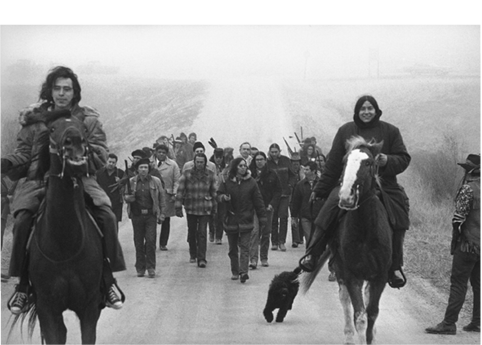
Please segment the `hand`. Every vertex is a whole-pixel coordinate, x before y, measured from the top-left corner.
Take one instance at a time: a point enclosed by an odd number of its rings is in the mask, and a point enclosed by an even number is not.
[[[272,205],[270,204],[268,204],[267,209],[267,211],[273,211],[274,209]]]
[[[131,194],[126,194],[125,197],[125,201],[130,203],[135,201],[136,199],[135,200],[135,195]]]
[[[157,224],[162,224],[165,219],[165,215],[161,214],[162,215],[158,216],[157,220]]]
[[[231,196],[228,194],[224,194],[223,196],[223,200],[227,202],[231,200]]]
[[[297,217],[291,217],[291,221],[292,227],[296,227],[297,226],[299,221]]]
[[[386,165],[388,160],[388,156],[385,154],[381,153],[378,155],[377,162],[378,160],[378,164],[381,168],[382,167]]]
[[[9,171],[12,164],[9,160],[5,158],[1,158],[1,174],[4,174],[8,172]]]
[[[176,216],[182,218],[183,216],[183,214],[182,209],[176,209]]]

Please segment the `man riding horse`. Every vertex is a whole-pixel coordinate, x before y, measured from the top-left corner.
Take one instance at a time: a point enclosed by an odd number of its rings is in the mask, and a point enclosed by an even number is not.
[[[397,183],[397,175],[405,171],[411,160],[398,128],[386,122],[380,120],[382,112],[373,96],[366,95],[359,98],[355,106],[353,120],[340,127],[334,139],[322,176],[316,185],[311,198],[318,197],[327,199],[315,221],[316,227],[306,251],[306,255],[300,259],[300,267],[307,272],[312,272],[319,258],[324,251],[334,232],[341,213],[338,204],[339,200],[337,187],[343,168],[343,160],[346,154],[346,142],[353,136],[360,136],[367,140],[374,138],[377,142],[385,142],[378,157],[379,174],[382,187],[381,195],[383,203],[386,207],[393,233],[392,248],[393,246],[392,265],[389,271],[389,285],[398,288],[404,286],[406,279],[399,276],[396,271],[402,272],[403,260],[403,244],[405,232],[409,227],[409,208],[408,199],[402,186]]]
[[[15,218],[13,233],[14,237],[9,271],[10,275],[21,277],[9,304],[11,312],[16,315],[21,313],[28,301],[29,295],[28,258],[27,244],[35,216],[45,195],[45,186],[44,177],[39,165],[42,148],[49,144],[49,132],[46,124],[63,115],[71,115],[83,121],[87,128],[86,138],[89,146],[88,173],[82,180],[92,213],[102,232],[105,250],[104,256],[111,266],[103,273],[109,282],[115,281],[111,273],[126,269],[122,251],[117,236],[117,224],[115,216],[111,209],[111,203],[106,193],[98,184],[95,178],[95,171],[104,166],[107,158],[106,136],[96,110],[92,108],[78,106],[81,99],[81,88],[76,75],[70,68],[59,66],[51,70],[42,86],[39,97],[40,103],[33,104],[20,112],[20,123],[22,127],[17,137],[18,146],[14,152],[1,159],[1,173],[6,173],[13,180],[20,180],[14,198],[12,207]],[[123,304],[112,284],[106,288],[106,305],[119,310]]]

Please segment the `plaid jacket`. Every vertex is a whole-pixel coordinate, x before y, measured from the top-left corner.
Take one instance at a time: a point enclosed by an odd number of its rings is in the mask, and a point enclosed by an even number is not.
[[[200,172],[194,169],[190,169],[183,172],[183,173],[179,180],[179,186],[177,192],[175,206],[176,209],[181,209],[183,204],[187,214],[196,215],[210,215],[217,206],[216,197],[215,178],[214,174],[211,170],[205,169]]]

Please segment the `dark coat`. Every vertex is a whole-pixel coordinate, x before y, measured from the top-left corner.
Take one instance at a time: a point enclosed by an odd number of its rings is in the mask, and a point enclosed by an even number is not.
[[[221,195],[231,195],[231,200],[227,202],[227,211],[224,221],[223,221],[226,233],[249,232],[253,230],[254,226],[254,212],[256,211],[260,223],[266,223],[267,219],[266,210],[262,196],[255,180],[248,174],[245,178],[238,180],[235,177],[227,180],[220,184],[218,191],[218,197],[221,202],[226,202],[221,199]]]
[[[258,177],[258,173],[256,169],[253,169],[252,177],[256,180],[259,189],[263,198],[265,207],[272,205],[273,209],[277,209],[280,201],[281,193],[281,186],[278,175],[265,164]]]
[[[390,217],[397,224],[394,228],[403,229],[408,229],[409,223],[408,215],[409,211],[409,207],[408,198],[402,186],[398,184],[396,176],[406,170],[411,160],[404,143],[402,137],[398,128],[386,122],[380,121],[378,117],[368,124],[362,123],[357,114],[355,114],[353,122],[347,123],[340,127],[336,134],[323,172],[314,190],[317,196],[321,198],[326,198],[334,187],[339,184],[343,169],[343,159],[346,154],[346,142],[353,136],[360,136],[368,141],[374,138],[377,142],[384,141],[381,152],[387,155],[388,159],[387,164],[383,167],[379,167],[379,175],[381,179],[382,186],[389,198],[386,202],[391,202],[390,208],[392,213]]]
[[[268,168],[276,172],[279,178],[282,188],[282,192],[281,196],[287,196],[291,195],[292,190],[294,186],[293,183],[296,174],[293,172],[290,159],[286,156],[280,155],[277,163],[270,157],[267,161]]]
[[[310,205],[309,199],[312,192],[319,178],[314,179],[313,188],[312,188],[308,180],[305,178],[296,184],[291,200],[290,205],[291,216],[299,218],[305,218],[311,221],[314,221],[318,214],[321,208],[322,204],[322,200],[319,198],[315,199],[314,203]]]

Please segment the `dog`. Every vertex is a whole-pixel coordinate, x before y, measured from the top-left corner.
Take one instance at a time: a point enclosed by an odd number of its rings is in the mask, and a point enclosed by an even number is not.
[[[267,302],[263,312],[265,318],[268,323],[273,322],[273,311],[278,308],[279,309],[276,318],[276,322],[283,322],[288,310],[292,310],[292,306],[299,289],[299,283],[298,278],[302,268],[298,267],[293,271],[285,271],[274,277],[270,284],[268,294]]]

